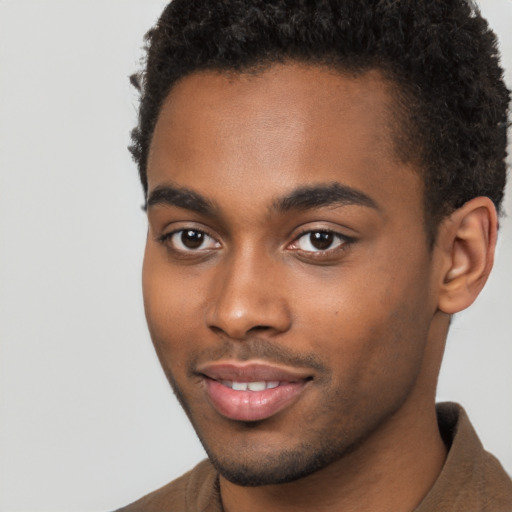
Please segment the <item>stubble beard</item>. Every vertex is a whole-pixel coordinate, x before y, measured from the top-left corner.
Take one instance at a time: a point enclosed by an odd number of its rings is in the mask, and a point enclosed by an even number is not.
[[[253,487],[289,483],[311,475],[342,459],[354,451],[400,408],[401,402],[383,415],[375,416],[372,422],[365,424],[366,428],[358,429],[359,435],[349,437],[340,423],[334,423],[319,431],[306,427],[297,432],[297,438],[307,440],[298,443],[290,449],[283,448],[277,452],[260,454],[256,453],[259,446],[249,446],[247,450],[242,450],[234,456],[230,450],[214,449],[204,433],[207,427],[199,424],[191,410],[187,400],[170,372],[166,372],[173,391],[188,417],[211,463],[222,477],[236,485]],[[340,395],[326,401],[319,415],[332,413],[333,407],[344,407],[345,400]],[[261,422],[237,422],[238,431],[235,435],[242,435],[258,428]]]
[[[211,462],[220,475],[230,482],[242,486],[260,486],[289,483],[311,475],[342,459],[356,450],[400,409],[408,397],[412,383],[383,407],[379,399],[362,404],[340,389],[332,389],[332,373],[318,362],[309,361],[309,366],[316,364],[323,381],[325,393],[323,394],[321,408],[311,412],[311,417],[297,419],[298,429],[287,440],[297,441],[273,451],[259,444],[249,442],[235,454],[233,447],[223,447],[214,441],[210,441],[207,434],[208,424],[200,421],[190,405],[192,400],[187,399],[170,369],[163,367],[168,380],[178,400],[188,417]],[[267,420],[259,422],[237,422],[232,436],[243,436],[258,428]],[[194,363],[189,363],[189,374],[193,373]],[[315,427],[316,420],[320,418],[320,427]],[[327,417],[329,421],[322,422]]]
[[[237,459],[222,460],[209,450],[207,444],[201,440],[215,469],[227,480],[237,485],[253,487],[289,483],[311,475],[328,466],[345,455],[351,448],[335,447],[331,444],[325,446],[321,446],[302,443],[293,450],[283,450],[273,456],[261,457],[257,463],[245,462],[243,455]],[[199,431],[197,435],[201,438]]]

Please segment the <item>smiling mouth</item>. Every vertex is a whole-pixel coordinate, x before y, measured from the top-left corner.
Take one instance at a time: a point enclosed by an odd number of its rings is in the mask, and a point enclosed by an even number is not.
[[[312,376],[292,369],[260,363],[225,363],[206,365],[200,368],[200,374],[205,384],[207,397],[214,409],[222,416],[231,420],[248,422],[261,421],[269,418],[295,403],[303,392],[308,382],[312,380]]]
[[[221,383],[222,385],[227,387],[236,391],[247,391],[258,392],[263,391],[267,389],[274,389],[280,385],[280,381],[265,381],[243,382],[232,381],[226,380],[222,380]]]

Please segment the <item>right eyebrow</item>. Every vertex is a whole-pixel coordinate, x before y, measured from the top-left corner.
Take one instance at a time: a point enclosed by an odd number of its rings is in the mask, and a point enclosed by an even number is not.
[[[149,194],[146,205],[145,210],[156,205],[164,205],[175,206],[201,214],[208,215],[213,215],[218,209],[215,204],[198,193],[185,187],[178,187],[167,184],[158,186]]]

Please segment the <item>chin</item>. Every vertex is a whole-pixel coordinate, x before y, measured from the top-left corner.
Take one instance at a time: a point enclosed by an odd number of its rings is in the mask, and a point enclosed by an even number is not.
[[[236,485],[252,487],[269,485],[282,484],[295,481],[313,474],[336,461],[351,450],[339,447],[330,446],[320,450],[309,445],[303,445],[292,451],[283,451],[271,454],[248,454],[241,452],[237,457],[224,453],[220,456],[211,452],[207,446],[204,446],[213,465],[221,476]]]

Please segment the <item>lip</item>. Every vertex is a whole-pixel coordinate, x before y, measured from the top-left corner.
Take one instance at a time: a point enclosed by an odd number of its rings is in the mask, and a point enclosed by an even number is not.
[[[197,368],[197,372],[206,376],[211,379],[219,381],[225,380],[245,382],[268,381],[273,381],[294,382],[311,378],[311,374],[304,371],[282,366],[269,364],[264,362],[235,362],[228,361],[202,365]]]
[[[222,363],[213,363],[200,366],[197,371],[203,377],[206,387],[206,392],[210,402],[220,415],[232,420],[251,422],[264,420],[270,418],[296,401],[312,376],[304,371],[258,362],[241,363],[235,362],[224,362]],[[255,382],[266,381],[279,382],[279,386],[259,391],[236,391],[222,383],[224,381],[247,382]]]

